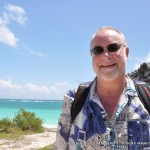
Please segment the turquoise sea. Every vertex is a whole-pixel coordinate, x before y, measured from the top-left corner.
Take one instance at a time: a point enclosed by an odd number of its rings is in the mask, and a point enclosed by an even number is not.
[[[61,100],[33,100],[15,99],[0,99],[0,119],[4,118],[5,117],[13,118],[17,112],[18,112],[20,108],[24,108],[26,111],[33,112],[35,113],[37,117],[41,118],[43,120],[43,124],[45,127],[49,127],[54,128],[52,127],[57,127],[58,119],[61,112],[62,104],[63,101]]]

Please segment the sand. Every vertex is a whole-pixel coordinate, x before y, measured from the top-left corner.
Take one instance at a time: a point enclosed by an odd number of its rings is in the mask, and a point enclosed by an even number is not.
[[[56,129],[52,128],[53,129],[48,129],[43,133],[34,134],[21,136],[20,138],[11,140],[0,139],[0,150],[37,150],[44,147],[54,143],[56,136]]]

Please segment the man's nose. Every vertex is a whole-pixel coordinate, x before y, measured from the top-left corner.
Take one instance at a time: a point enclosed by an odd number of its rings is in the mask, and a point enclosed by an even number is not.
[[[106,57],[110,57],[108,58],[112,57],[111,52],[106,48],[105,47],[103,54],[102,55]]]

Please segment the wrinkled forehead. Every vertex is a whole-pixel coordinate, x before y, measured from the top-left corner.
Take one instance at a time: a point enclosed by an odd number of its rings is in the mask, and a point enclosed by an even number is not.
[[[105,45],[113,43],[120,43],[120,44],[124,42],[124,39],[122,35],[117,32],[113,30],[102,30],[104,31],[99,31],[94,34],[91,40],[90,47],[91,48],[95,47],[93,46],[101,45]]]

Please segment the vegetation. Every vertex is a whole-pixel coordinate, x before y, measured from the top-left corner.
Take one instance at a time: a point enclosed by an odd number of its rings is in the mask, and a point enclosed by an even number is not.
[[[1,131],[0,134],[0,139],[2,138],[9,139],[7,140],[12,139],[16,139],[23,135],[31,134],[31,132],[29,131],[23,131],[20,129],[16,127],[11,127],[13,128],[9,128],[9,132],[7,131],[8,132]]]
[[[8,118],[4,118],[0,120],[0,131],[8,132],[9,130],[9,128],[13,127],[13,125],[12,121]]]
[[[42,125],[42,120],[40,118],[36,117],[35,113],[30,112],[23,110],[25,109],[20,109],[13,119],[5,118],[1,119],[0,122],[0,138],[4,138],[9,139],[16,138],[22,135],[33,133],[39,133],[44,131],[44,129]]]
[[[42,125],[42,121],[41,119],[36,117],[35,114],[35,113],[25,111],[24,109],[20,109],[19,112],[18,112],[13,120],[14,125],[23,130],[23,131],[27,131],[30,130],[28,131],[39,132],[37,133],[42,132],[44,131]]]

